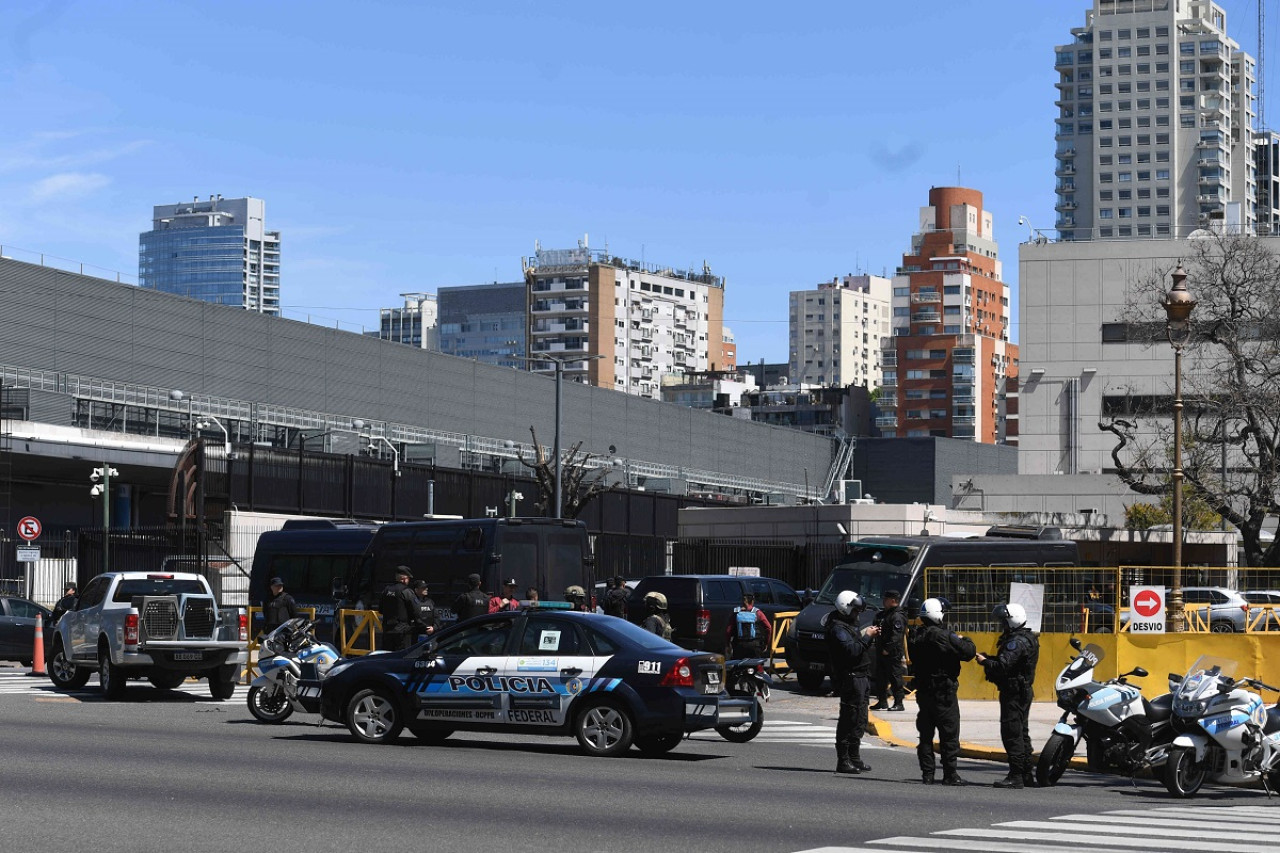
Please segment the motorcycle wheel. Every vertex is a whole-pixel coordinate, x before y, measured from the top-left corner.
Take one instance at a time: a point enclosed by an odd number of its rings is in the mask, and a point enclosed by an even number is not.
[[[1169,752],[1167,761],[1164,766],[1163,779],[1164,785],[1171,795],[1178,798],[1188,798],[1196,794],[1202,786],[1206,776],[1205,767],[1196,765],[1193,750],[1185,748],[1172,748]]]
[[[762,729],[764,717],[764,709],[762,704],[757,701],[757,717],[753,722],[737,725],[722,725],[716,727],[717,733],[726,740],[735,743],[745,743],[755,738]]]
[[[270,723],[280,723],[292,715],[294,709],[287,697],[284,690],[277,686],[270,690],[260,686],[254,686],[249,689],[247,696],[247,703],[250,713],[261,722]]]
[[[1036,772],[1036,779],[1039,787],[1051,787],[1055,785],[1063,774],[1075,750],[1073,739],[1068,736],[1055,732],[1049,739],[1041,753],[1037,763]]]

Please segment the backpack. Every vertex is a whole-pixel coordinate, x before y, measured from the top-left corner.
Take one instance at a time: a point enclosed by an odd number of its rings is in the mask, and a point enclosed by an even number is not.
[[[740,640],[751,641],[757,639],[757,614],[755,610],[745,610],[738,607],[735,611],[735,637]]]
[[[661,635],[664,640],[670,641],[673,636],[673,631],[670,620],[664,615],[659,615],[662,623],[662,633]]]

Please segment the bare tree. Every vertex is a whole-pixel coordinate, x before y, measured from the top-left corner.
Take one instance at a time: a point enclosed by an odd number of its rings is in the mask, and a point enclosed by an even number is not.
[[[588,468],[587,463],[594,457],[581,449],[582,444],[579,440],[562,456],[561,471],[562,499],[563,503],[561,518],[577,518],[590,500],[600,493],[610,489],[602,482],[610,469],[604,467]],[[530,426],[533,448],[533,458],[526,458],[523,448],[518,455],[519,461],[526,467],[532,470],[538,489],[538,498],[535,504],[540,514],[544,516],[554,515],[550,510],[554,503],[555,462],[553,456],[538,442],[535,427]]]
[[[1189,254],[1183,261],[1189,288],[1199,303],[1191,316],[1193,332],[1188,344],[1184,383],[1184,479],[1203,503],[1240,530],[1246,564],[1252,566],[1280,566],[1280,544],[1261,542],[1266,517],[1280,513],[1277,491],[1280,486],[1280,260],[1266,240],[1240,235],[1213,233],[1188,240]],[[1156,496],[1169,493],[1172,450],[1172,397],[1145,399],[1128,418],[1112,417],[1098,425],[1118,438],[1111,454],[1119,476],[1135,492]],[[1149,272],[1133,283],[1123,312],[1130,340],[1141,339],[1153,346],[1167,345],[1164,320],[1152,321],[1169,287],[1169,270]],[[1139,418],[1152,418],[1156,428],[1145,441],[1139,438]]]

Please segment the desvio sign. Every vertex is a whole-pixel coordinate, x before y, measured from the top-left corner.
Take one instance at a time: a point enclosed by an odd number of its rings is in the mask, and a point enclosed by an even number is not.
[[[1130,586],[1130,603],[1131,615],[1128,629],[1130,633],[1165,633],[1165,588],[1161,586]]]

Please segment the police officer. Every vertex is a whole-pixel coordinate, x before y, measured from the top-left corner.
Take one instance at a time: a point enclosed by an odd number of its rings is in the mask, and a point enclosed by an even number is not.
[[[612,586],[605,594],[601,603],[604,614],[627,620],[627,608],[628,590],[625,580],[622,576],[615,576],[612,580]]]
[[[874,624],[881,630],[876,638],[875,661],[875,692],[878,701],[870,710],[904,711],[903,700],[905,693],[904,680],[906,669],[903,660],[903,646],[907,621],[899,606],[901,594],[897,589],[885,590],[883,597],[884,606],[875,617]],[[892,707],[888,704],[891,694],[893,699]]]
[[[419,579],[414,584],[414,592],[418,599],[419,613],[416,623],[416,633],[427,638],[431,637],[438,630],[438,621],[436,605],[432,598],[430,598],[428,585],[425,580]]]
[[[583,587],[579,585],[571,585],[564,590],[564,597],[569,603],[573,611],[582,612],[590,612],[586,602],[586,593]]]
[[[417,596],[411,587],[412,579],[410,570],[405,566],[399,566],[395,572],[396,582],[386,588],[382,596],[379,609],[382,620],[383,648],[389,652],[408,648],[416,637],[416,624],[420,609]]]
[[[944,784],[958,786],[967,784],[957,773],[960,719],[957,693],[960,664],[975,658],[976,648],[972,641],[944,626],[944,604],[939,598],[929,598],[923,602],[920,613],[921,625],[911,629],[907,641],[907,647],[915,672],[915,696],[919,707],[916,724],[919,735],[917,754],[924,784],[933,784],[935,780],[935,765],[933,751],[934,731],[938,735]]]
[[[454,602],[453,608],[458,621],[463,621],[489,612],[489,596],[481,588],[482,579],[480,575],[473,573],[468,576],[469,589],[457,597]]]
[[[994,783],[994,787],[1015,789],[1035,786],[1031,763],[1032,749],[1029,733],[1029,716],[1033,695],[1033,685],[1039,650],[1037,638],[1027,626],[1025,609],[1019,604],[999,604],[992,613],[1004,629],[998,641],[998,651],[992,656],[977,654],[976,659],[984,668],[986,678],[998,687],[1000,710],[1000,725],[1002,741],[1007,754],[1010,769],[1007,777]]]
[[[666,596],[662,593],[654,591],[647,593],[644,597],[644,605],[648,614],[641,624],[642,628],[670,641],[672,634],[669,618],[667,614],[668,604]]]
[[[825,630],[825,639],[832,660],[832,677],[840,702],[836,733],[837,773],[857,774],[870,771],[871,767],[860,759],[860,742],[866,728],[869,693],[869,677],[874,639],[880,629],[873,625],[860,629],[856,626],[866,605],[856,592],[845,590],[837,595],[834,609],[828,618]]]
[[[268,634],[290,619],[295,618],[298,614],[298,610],[295,600],[285,590],[281,577],[274,577],[270,579],[269,585],[272,596],[263,606],[263,614],[264,620],[263,635]]]

